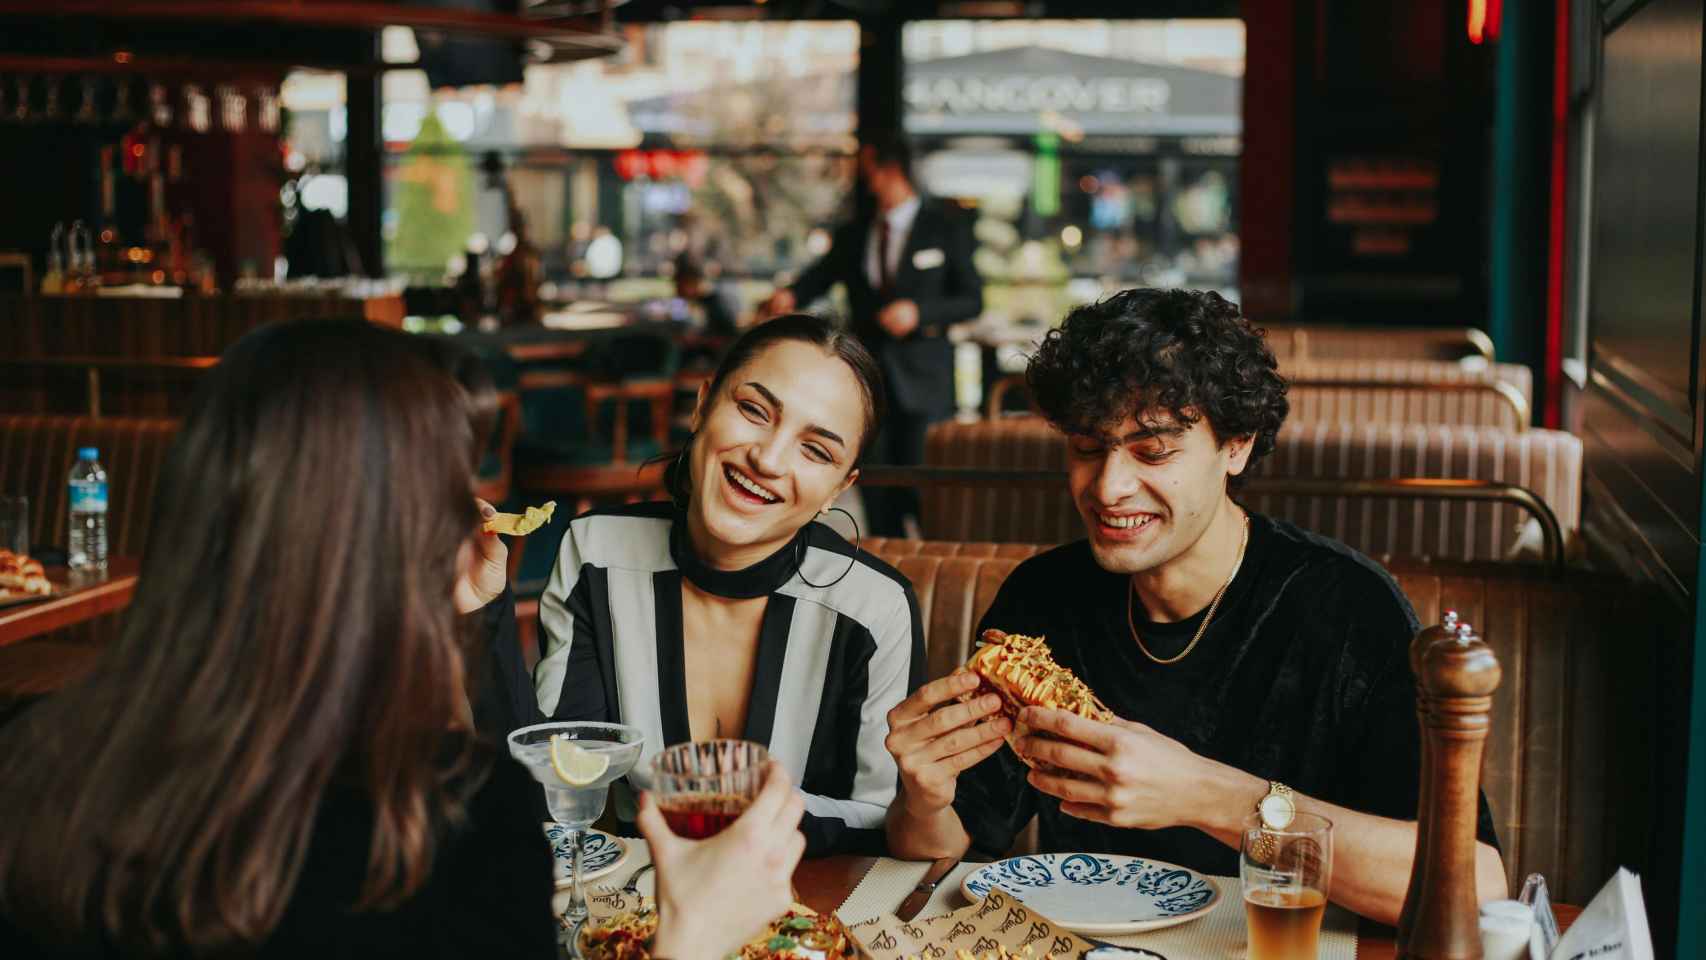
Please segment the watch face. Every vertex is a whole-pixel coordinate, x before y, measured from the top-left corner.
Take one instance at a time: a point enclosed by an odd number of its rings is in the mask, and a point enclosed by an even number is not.
[[[1278,795],[1270,794],[1262,799],[1258,807],[1265,825],[1273,829],[1284,829],[1289,825],[1294,817],[1295,811],[1293,803],[1287,798]]]

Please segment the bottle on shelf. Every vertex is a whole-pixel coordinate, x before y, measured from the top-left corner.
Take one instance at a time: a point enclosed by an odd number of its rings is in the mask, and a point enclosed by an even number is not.
[[[64,286],[66,292],[92,292],[93,288],[99,285],[99,278],[96,271],[94,240],[91,232],[82,220],[75,220],[69,234],[66,281]]]
[[[99,461],[98,448],[84,447],[78,450],[78,459],[71,469],[69,480],[68,564],[74,572],[104,572],[107,566],[108,476]]]
[[[56,295],[63,292],[65,284],[65,266],[63,253],[65,233],[63,222],[57,222],[50,235],[46,269],[41,282],[40,292],[44,295]]]
[[[101,207],[100,228],[96,234],[97,254],[96,270],[103,282],[121,282],[125,265],[123,259],[122,242],[117,229],[116,202],[116,148],[110,145],[100,149],[99,172]]]

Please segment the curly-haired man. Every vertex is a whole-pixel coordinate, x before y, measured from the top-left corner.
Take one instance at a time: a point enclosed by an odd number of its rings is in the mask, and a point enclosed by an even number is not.
[[[1234,874],[1245,819],[1255,813],[1277,826],[1304,812],[1325,816],[1335,824],[1331,900],[1371,918],[1392,924],[1400,912],[1415,843],[1420,750],[1407,648],[1419,625],[1409,604],[1384,569],[1341,544],[1242,509],[1233,496],[1239,476],[1271,449],[1288,409],[1285,383],[1260,332],[1215,293],[1137,288],[1073,311],[1033,357],[1027,375],[1037,405],[1068,443],[1069,488],[1089,536],[1024,562],[1005,583],[979,628],[1046,637],[1057,660],[1080,676],[1120,719],[1105,724],[1056,710],[1027,708],[1018,720],[1034,732],[1014,740],[1015,750],[1042,766],[1031,770],[1001,744],[1011,730],[992,696],[955,704],[977,686],[964,672],[928,684],[891,712],[888,742],[903,779],[887,825],[891,850],[901,857],[1000,856],[1035,814],[1044,851],[1092,851],[1137,855],[1223,875]],[[1476,881],[1483,900],[1507,896],[1503,867],[1483,797]]]

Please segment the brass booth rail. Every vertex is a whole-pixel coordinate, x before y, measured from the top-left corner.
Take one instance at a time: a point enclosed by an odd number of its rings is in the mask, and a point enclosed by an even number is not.
[[[1555,572],[1562,569],[1564,557],[1563,531],[1552,509],[1535,492],[1518,485],[1484,480],[1427,478],[1392,478],[1348,480],[1253,477],[1244,483],[1239,492],[1275,496],[1344,497],[1507,503],[1529,512],[1541,526],[1547,568]],[[905,467],[870,465],[862,468],[858,482],[867,486],[938,488],[965,487],[1065,490],[1066,474],[1053,470],[997,470],[956,467]]]
[[[1304,374],[1286,377],[1289,385],[1295,391],[1322,390],[1350,390],[1392,392],[1406,391],[1421,393],[1493,393],[1511,409],[1517,431],[1527,430],[1531,415],[1530,404],[1520,389],[1509,383],[1497,380],[1453,381],[1435,381],[1415,379],[1377,379],[1318,377]],[[1027,388],[1023,375],[1013,374],[998,379],[991,387],[985,406],[985,417],[990,420],[1003,416],[1006,394],[1013,390]]]

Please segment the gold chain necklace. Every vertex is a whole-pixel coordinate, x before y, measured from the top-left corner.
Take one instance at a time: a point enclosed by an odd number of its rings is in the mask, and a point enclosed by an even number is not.
[[[1225,593],[1237,575],[1245,555],[1249,536],[1249,516],[1246,512],[1238,559],[1231,574],[1214,595],[1205,617],[1189,644],[1177,655],[1165,659],[1157,657],[1146,648],[1135,626],[1132,597],[1136,592],[1134,583],[1128,589],[1127,620],[1132,639],[1148,659],[1159,665],[1170,665],[1183,659],[1192,651],[1205,634]]]

